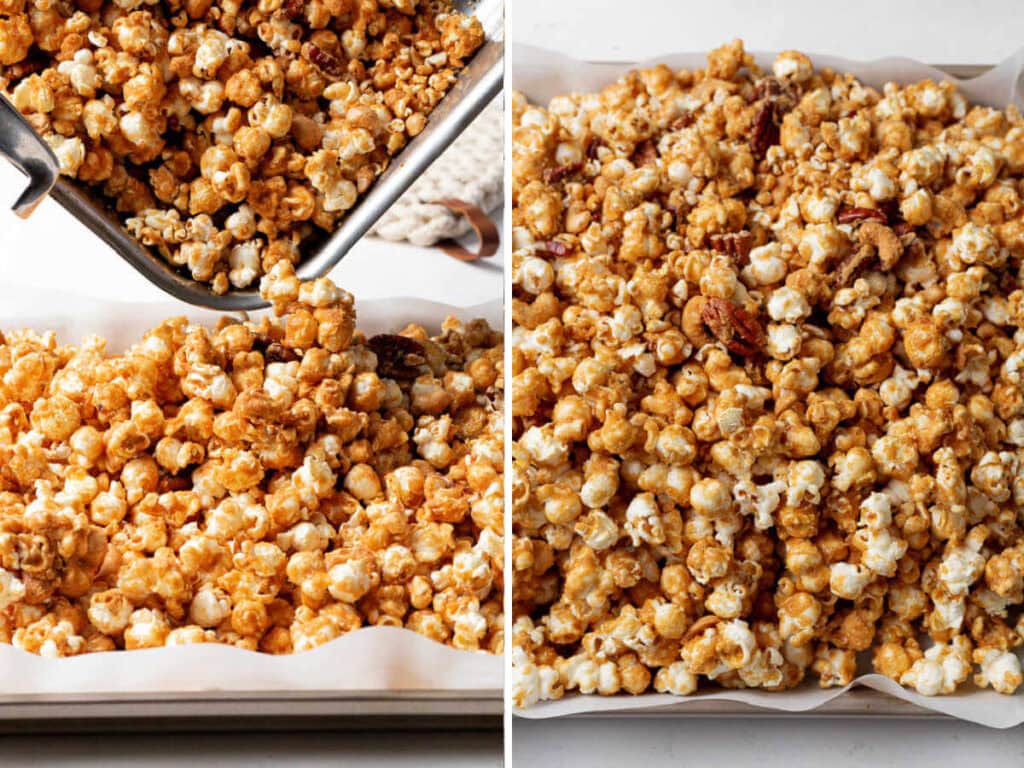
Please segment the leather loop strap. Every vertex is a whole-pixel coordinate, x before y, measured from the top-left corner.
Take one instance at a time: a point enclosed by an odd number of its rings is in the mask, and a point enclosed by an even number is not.
[[[491,218],[478,206],[458,199],[449,198],[432,201],[465,218],[477,236],[479,242],[475,252],[467,249],[453,239],[445,239],[436,244],[448,255],[462,261],[471,262],[494,255],[499,249],[499,236],[497,227]]]

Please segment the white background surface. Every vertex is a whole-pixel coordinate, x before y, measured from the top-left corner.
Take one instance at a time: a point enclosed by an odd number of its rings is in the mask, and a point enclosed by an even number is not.
[[[1024,45],[1024,8],[1018,0],[949,1],[937,0],[855,0],[841,3],[830,0],[702,0],[511,0],[507,11],[510,41],[550,48],[580,59],[630,61],[653,58],[660,53],[707,50],[740,36],[749,50],[769,51],[792,48],[865,60],[898,54],[937,64],[995,63]],[[516,721],[513,730],[513,765],[534,768],[579,764],[594,768],[632,766],[684,768],[714,766],[775,768],[879,766],[983,766],[990,768],[1024,765],[1024,730],[997,731],[950,721],[763,719],[709,720],[633,718],[622,720]]]

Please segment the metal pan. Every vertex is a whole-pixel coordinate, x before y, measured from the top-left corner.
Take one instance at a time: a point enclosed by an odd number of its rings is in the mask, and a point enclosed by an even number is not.
[[[272,728],[276,730],[435,728],[477,730],[501,730],[503,703],[500,690],[416,690],[410,691],[240,692],[218,691],[136,695],[121,694],[12,696],[0,694],[0,734],[42,731],[177,730],[251,730]]]
[[[340,227],[321,244],[314,246],[296,270],[300,279],[307,280],[321,276],[334,267],[379,218],[470,123],[501,90],[503,75],[503,0],[453,0],[458,10],[478,16],[488,40],[462,72],[453,87],[430,115],[425,129],[404,148],[341,222]],[[32,180],[14,208],[22,216],[49,191],[51,196],[152,283],[182,301],[223,311],[251,310],[267,306],[256,290],[233,290],[222,296],[214,294],[208,285],[195,281],[146,248],[127,233],[104,200],[87,187],[62,177],[56,178],[57,162],[45,142],[39,139],[11,105],[0,96],[0,154],[7,157]]]

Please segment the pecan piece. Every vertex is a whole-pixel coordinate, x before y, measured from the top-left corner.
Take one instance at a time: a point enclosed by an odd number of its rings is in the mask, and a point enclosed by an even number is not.
[[[292,349],[283,345],[278,342],[272,342],[266,348],[264,355],[266,363],[283,363],[296,361],[300,361],[301,357]]]
[[[861,207],[852,207],[841,210],[837,217],[837,221],[841,224],[872,220],[883,224],[887,223],[888,219],[885,213],[881,210]]]
[[[413,378],[420,373],[420,367],[425,363],[426,359],[424,347],[419,341],[404,336],[393,334],[380,334],[369,339],[368,345],[378,358],[377,372],[379,376],[390,378],[400,378],[404,379]]]
[[[583,167],[582,161],[570,164],[557,166],[553,168],[546,169],[544,173],[544,181],[548,184],[554,184],[560,182],[565,178],[579,172]]]
[[[670,130],[675,131],[691,126],[695,122],[696,117],[692,111],[686,110],[669,124]]]
[[[305,0],[284,0],[282,6],[282,10],[287,19],[294,20],[299,18],[304,15],[305,7]]]
[[[303,51],[307,59],[321,70],[326,75],[330,77],[340,77],[343,73],[343,69],[340,61],[333,55],[325,51],[313,43],[308,43],[303,46]]]
[[[753,241],[753,235],[747,230],[742,230],[738,232],[711,235],[709,241],[713,250],[731,256],[737,267],[741,268],[749,262],[749,255]]]
[[[687,629],[682,638],[683,642],[703,634],[707,630],[719,624],[723,620],[715,614],[709,614],[702,617],[696,621]]]
[[[632,157],[633,164],[637,167],[655,163],[658,156],[657,148],[652,140],[648,139],[637,144]]]
[[[860,244],[856,250],[839,264],[833,276],[833,287],[840,288],[850,285],[863,271],[874,268],[888,270],[897,264],[904,252],[904,244],[894,229],[880,223],[873,217],[865,222],[857,229],[857,237]]]
[[[713,335],[726,346],[729,351],[745,357],[753,356],[759,353],[763,347],[764,341],[763,329],[757,319],[745,310],[723,299],[711,297],[707,299],[702,312],[702,320]]]
[[[193,485],[190,472],[186,472],[182,475],[166,475],[159,478],[157,490],[161,493],[192,490]]]
[[[799,91],[793,84],[785,83],[774,77],[765,77],[756,82],[751,93],[752,103],[761,103],[755,115],[748,144],[755,159],[762,159],[770,147],[778,144],[780,139],[780,126],[785,115],[795,107],[798,101]]]
[[[889,270],[899,261],[903,253],[903,245],[895,232],[889,227],[874,221],[867,221],[858,229],[857,234],[859,241],[864,245],[872,246],[876,251],[882,270]]]
[[[774,104],[767,102],[762,104],[755,116],[749,140],[751,151],[755,158],[759,159],[764,157],[770,147],[778,144],[780,136],[779,127],[776,121]]]
[[[877,263],[876,255],[873,248],[867,245],[863,245],[845,258],[837,267],[833,275],[832,280],[834,288],[843,288],[850,284],[863,272]]]
[[[563,257],[569,254],[569,247],[565,244],[556,240],[551,240],[543,243],[538,247],[538,251],[542,252],[554,257]]]

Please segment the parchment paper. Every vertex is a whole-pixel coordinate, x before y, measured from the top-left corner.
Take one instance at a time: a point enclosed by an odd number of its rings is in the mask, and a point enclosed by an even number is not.
[[[515,713],[520,717],[540,719],[578,713],[636,710],[714,700],[740,702],[766,709],[790,712],[809,712],[858,685],[874,689],[933,711],[992,727],[1005,728],[1024,723],[1024,688],[1011,697],[975,688],[969,680],[958,694],[941,697],[925,697],[903,688],[885,676],[872,673],[859,675],[848,688],[820,690],[814,681],[807,681],[798,689],[787,692],[719,689],[682,698],[666,694],[622,695],[611,697],[571,694],[558,701],[541,703]],[[597,92],[630,69],[664,63],[676,69],[705,67],[706,53],[679,53],[639,63],[601,63],[583,62],[552,51],[513,43],[506,48],[510,87],[523,92],[533,103],[544,105],[553,97],[573,92]],[[869,62],[859,62],[823,55],[808,53],[816,68],[832,67],[836,71],[853,73],[865,83],[880,89],[888,81],[906,83],[927,78],[955,82],[970,102],[1001,108],[1012,104],[1024,109],[1024,48],[987,73],[968,80],[956,79],[933,67],[906,58],[890,58]],[[753,53],[757,64],[769,72],[775,53]]]
[[[286,656],[273,656],[223,645],[207,644],[99,653],[59,659],[43,658],[0,643],[0,695],[119,693],[123,694],[174,693],[218,690],[247,692],[431,690],[500,691],[504,682],[501,656],[457,650],[435,642],[407,629],[367,626],[308,651]],[[168,317],[184,315],[193,321],[212,325],[222,313],[189,307],[172,301],[147,303],[115,303],[87,296],[23,291],[0,286],[0,331],[26,328],[56,331],[60,344],[79,343],[86,335],[99,334],[108,339],[108,352],[121,352],[146,330]],[[465,320],[481,317],[501,329],[502,307],[500,300],[470,307],[458,307],[415,299],[356,301],[357,327],[369,333],[393,331],[413,321],[436,333],[445,317],[452,314]]]

